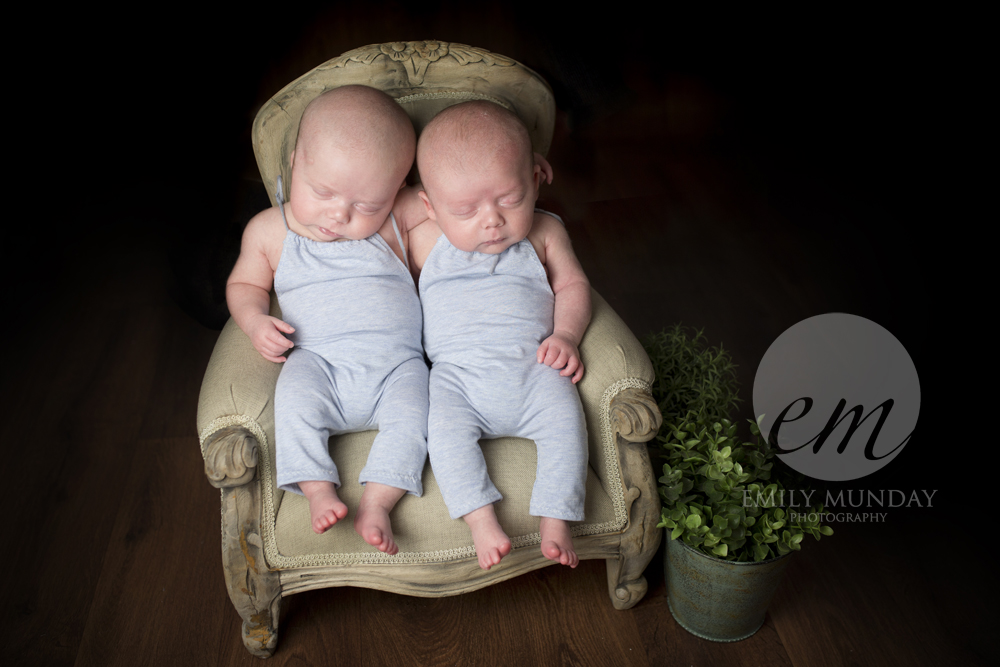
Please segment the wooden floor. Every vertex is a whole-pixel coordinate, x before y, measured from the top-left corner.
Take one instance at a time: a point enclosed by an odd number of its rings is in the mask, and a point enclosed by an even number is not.
[[[878,182],[894,132],[868,127],[848,102],[797,120],[759,106],[777,100],[802,113],[824,95],[818,82],[799,89],[790,70],[755,80],[754,67],[787,62],[773,54],[747,62],[735,46],[719,55],[720,38],[704,43],[670,23],[656,29],[625,15],[570,38],[549,26],[528,31],[505,15],[438,3],[418,12],[390,2],[384,10],[313,11],[273,32],[271,47],[248,54],[243,69],[227,64],[243,40],[220,19],[193,35],[221,40],[210,53],[152,54],[169,40],[127,42],[162,70],[163,92],[187,79],[194,93],[157,102],[157,91],[135,92],[136,107],[122,111],[128,140],[150,119],[164,134],[145,149],[143,176],[124,170],[119,189],[83,229],[66,229],[44,265],[14,272],[5,366],[0,395],[9,416],[0,427],[5,476],[1,501],[8,517],[3,550],[8,572],[0,586],[10,665],[254,665],[240,640],[239,619],[227,597],[221,569],[218,492],[205,481],[194,424],[199,384],[225,314],[220,290],[247,217],[267,203],[249,152],[249,122],[262,99],[302,72],[350,48],[378,41],[432,36],[482,46],[520,59],[550,79],[561,108],[551,157],[557,180],[542,196],[565,214],[576,250],[593,284],[639,336],[684,321],[733,351],[748,398],[756,364],[777,334],[804,317],[836,310],[864,315],[889,328],[905,344],[921,373],[923,405],[918,431],[905,454],[859,487],[940,490],[936,507],[891,511],[885,524],[834,524],[836,534],[795,554],[761,631],[745,641],[724,645],[700,640],[679,627],[667,609],[662,552],[648,566],[649,594],[631,611],[615,612],[607,596],[604,562],[586,560],[575,571],[553,566],[469,595],[426,600],[349,587],[290,596],[283,604],[279,645],[271,665],[996,665],[997,575],[979,543],[993,528],[965,512],[961,485],[922,463],[938,444],[942,395],[923,299],[922,255],[927,241],[906,232],[915,201],[895,180]],[[837,95],[872,93],[873,79],[834,73],[817,48],[810,64]],[[864,118],[889,116],[885,92]],[[583,66],[571,57],[574,44],[591,59]],[[209,89],[217,90],[219,106],[203,102]],[[907,155],[897,155],[891,167],[905,170]],[[847,155],[871,144],[863,159]],[[171,109],[145,114],[152,103]],[[11,245],[9,255],[33,252]]]

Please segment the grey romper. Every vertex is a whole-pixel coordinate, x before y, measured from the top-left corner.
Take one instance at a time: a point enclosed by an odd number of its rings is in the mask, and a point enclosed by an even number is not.
[[[277,481],[279,488],[301,494],[298,481],[330,481],[340,487],[339,474],[330,454],[328,443],[330,434],[380,429],[358,481],[381,483],[422,495],[421,473],[426,459],[426,432],[428,401],[428,372],[421,345],[422,314],[416,287],[409,271],[378,233],[362,240],[316,242],[286,229],[286,236],[273,284],[286,322],[297,330],[290,337],[295,344],[280,373],[275,393],[275,420]]]
[[[457,250],[442,234],[429,255],[420,274],[420,292],[424,315],[424,348],[431,361],[428,448],[431,466],[453,520],[503,498],[490,479],[478,439],[513,435],[534,440],[537,447],[537,470],[530,505],[530,515],[576,521],[583,520],[588,449],[585,419],[576,386],[557,370],[536,361],[537,346],[553,332],[554,298],[546,273],[529,240],[524,240],[497,255]]]

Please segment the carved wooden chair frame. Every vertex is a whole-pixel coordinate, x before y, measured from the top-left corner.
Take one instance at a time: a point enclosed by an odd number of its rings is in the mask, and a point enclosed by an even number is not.
[[[551,564],[532,543],[531,536],[514,538],[514,551],[490,571],[480,570],[472,547],[433,552],[430,558],[387,557],[377,551],[353,563],[328,554],[314,559],[288,558],[276,546],[274,517],[282,498],[273,485],[273,394],[280,366],[266,361],[256,353],[245,336],[231,320],[220,335],[204,378],[199,404],[198,425],[208,481],[221,490],[223,566],[230,598],[243,620],[242,633],[245,646],[252,654],[265,658],[275,651],[281,596],[317,588],[351,585],[429,597],[463,594]],[[551,141],[556,107],[551,91],[542,78],[516,61],[475,47],[435,41],[367,45],[326,62],[285,87],[259,111],[253,127],[254,146],[261,175],[275,204],[274,184],[279,172],[287,190],[290,179],[289,161],[302,111],[312,98],[330,88],[357,83],[383,89],[408,111],[418,132],[441,108],[468,99],[488,99],[514,110],[527,125],[535,150],[546,155]],[[656,434],[661,416],[648,391],[654,374],[640,343],[595,291],[592,323],[581,345],[592,400],[584,399],[589,421],[600,428],[591,428],[591,458],[602,487],[614,505],[614,520],[573,534],[580,559],[606,559],[610,598],[616,609],[628,609],[641,599],[647,588],[643,573],[661,540],[658,493],[645,443]],[[272,296],[272,313],[281,314]]]

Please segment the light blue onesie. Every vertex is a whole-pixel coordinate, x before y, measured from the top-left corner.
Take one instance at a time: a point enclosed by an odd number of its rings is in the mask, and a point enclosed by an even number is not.
[[[576,386],[557,370],[536,361],[537,348],[553,332],[554,298],[546,273],[529,240],[524,240],[497,255],[457,250],[443,234],[429,254],[420,274],[420,293],[424,316],[424,348],[431,361],[428,448],[431,466],[453,520],[503,498],[490,479],[478,439],[513,435],[534,440],[537,447],[537,470],[529,509],[531,515],[575,521],[583,520],[588,451],[585,419]]]
[[[416,287],[409,271],[378,233],[362,240],[316,242],[286,229],[286,236],[273,284],[286,322],[296,328],[290,339],[295,343],[280,373],[275,393],[275,417],[277,484],[281,489],[301,493],[298,481],[330,481],[340,486],[338,471],[330,455],[328,443],[330,434],[380,429],[358,481],[381,483],[422,495],[421,473],[426,459],[426,432],[428,401],[428,370],[421,347],[422,314]],[[391,223],[403,248],[394,217]]]

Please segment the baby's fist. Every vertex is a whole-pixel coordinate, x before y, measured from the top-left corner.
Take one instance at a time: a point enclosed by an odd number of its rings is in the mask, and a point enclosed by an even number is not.
[[[282,336],[282,332],[289,334],[294,333],[294,327],[277,318],[262,314],[254,319],[249,335],[254,348],[268,361],[279,363],[286,361],[286,357],[281,355],[293,346],[293,342]]]
[[[557,334],[553,334],[542,342],[537,352],[537,361],[560,371],[560,376],[570,376],[574,385],[583,377],[584,369],[577,346],[569,340]]]

